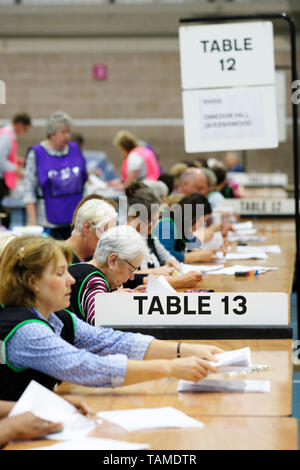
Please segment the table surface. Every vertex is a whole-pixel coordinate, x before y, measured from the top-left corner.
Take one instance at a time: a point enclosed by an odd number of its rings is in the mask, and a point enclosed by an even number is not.
[[[272,450],[298,450],[297,435],[297,420],[293,418],[275,417],[271,418],[261,417],[214,417],[200,416],[196,418],[203,423],[204,427],[200,429],[169,429],[128,432],[113,424],[104,421],[91,433],[90,437],[99,437],[138,443],[144,443],[150,445],[150,449],[157,450]],[[50,445],[56,441],[42,440],[14,443],[6,446],[5,450],[21,450]]]
[[[290,417],[292,409],[292,340],[220,340],[216,341],[196,341],[200,343],[207,342],[228,350],[250,346],[253,364],[263,364],[269,366],[270,370],[236,377],[257,380],[271,380],[271,389],[269,393],[177,393],[178,380],[172,379],[165,379],[112,389],[82,387],[67,383],[60,384],[57,391],[63,395],[67,393],[82,396],[89,404],[94,412],[100,411],[171,406],[203,422],[205,426],[201,429],[177,429],[142,431],[129,433],[121,428],[105,421],[97,427],[93,434],[95,436],[149,444],[151,449],[268,449],[282,449],[289,450],[298,448],[298,439],[297,420]],[[201,287],[223,292],[285,292],[290,294],[294,269],[295,244],[294,221],[260,221],[254,225],[264,230],[267,237],[265,244],[279,244],[283,252],[279,255],[269,255],[266,265],[280,267],[278,271],[266,273],[253,280],[243,279],[236,279],[231,276],[218,276],[208,275],[201,283]],[[50,444],[49,440],[9,444],[5,449],[25,449]],[[225,377],[219,374],[209,379]],[[258,264],[247,260],[247,264]]]

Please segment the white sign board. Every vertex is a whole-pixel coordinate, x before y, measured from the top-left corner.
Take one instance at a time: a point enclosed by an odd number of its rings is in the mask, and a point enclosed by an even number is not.
[[[245,22],[225,24],[182,26],[179,30],[183,110],[185,142],[185,149],[187,153],[268,148],[276,148],[278,144],[273,32],[272,22]]]
[[[230,210],[238,213],[242,216],[248,215],[250,216],[257,215],[264,216],[262,215],[270,216],[268,215],[277,216],[284,216],[288,215],[295,216],[295,203],[294,199],[268,199],[225,199],[220,207],[223,211],[228,207]]]
[[[97,294],[95,300],[95,326],[119,327],[124,326],[197,326],[208,325],[212,326],[271,325],[288,325],[288,296],[284,293],[268,293],[245,293],[192,293],[188,294],[182,293],[170,294],[133,294],[127,293]]]
[[[270,86],[266,87],[254,87],[208,90],[183,91],[183,111],[185,135],[185,148],[187,152],[207,152],[212,151],[254,149],[265,148],[273,148],[278,145],[275,94],[275,87]]]
[[[274,187],[283,186],[287,186],[288,182],[288,175],[281,173],[253,173],[231,172],[227,172],[227,178],[232,181],[240,185],[245,186],[254,187],[259,186]]]
[[[258,22],[236,23],[224,24],[183,26],[179,28],[179,37],[182,85],[182,89],[194,89],[262,85],[271,85],[275,82],[274,59],[273,28],[272,22]]]

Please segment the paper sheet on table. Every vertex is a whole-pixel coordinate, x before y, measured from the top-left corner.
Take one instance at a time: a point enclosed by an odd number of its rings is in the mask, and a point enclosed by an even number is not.
[[[143,444],[121,441],[109,439],[99,438],[86,438],[82,439],[76,439],[48,446],[39,447],[27,450],[93,450],[140,450],[147,449],[151,446],[148,444]]]
[[[214,380],[205,379],[196,383],[183,380],[179,381],[177,391],[180,392],[270,392],[270,381],[264,380]]]
[[[130,431],[159,428],[200,428],[204,426],[202,423],[188,416],[182,412],[172,407],[161,407],[163,408],[135,409],[131,410],[109,411],[96,413],[101,418],[107,420]]]
[[[237,252],[242,253],[246,253],[251,252],[249,253],[255,252],[259,252],[275,254],[279,254],[281,253],[281,249],[279,245],[254,245],[250,246],[237,246]]]
[[[245,347],[237,350],[227,351],[223,353],[217,354],[214,356],[217,360],[217,362],[210,361],[210,364],[217,368],[218,373],[224,373],[240,371],[251,371],[251,352],[249,347]]]
[[[235,233],[231,232],[228,235],[228,241],[231,242],[236,242],[247,243],[249,242],[262,243],[266,241],[266,236],[248,235],[246,235],[242,232]]]
[[[183,274],[187,273],[191,271],[195,271],[203,273],[209,273],[212,271],[216,271],[224,267],[224,264],[212,265],[201,265],[203,264],[198,265],[186,264],[182,263],[180,264],[181,268],[181,273]]]
[[[203,249],[209,249],[216,250],[221,247],[224,243],[223,237],[221,233],[222,232],[215,232],[212,237],[211,240],[208,241],[203,244]]]
[[[233,228],[237,231],[242,231],[246,230],[253,229],[253,223],[251,221],[247,221],[247,222],[232,224]]]
[[[235,232],[230,231],[228,234],[228,236],[237,235],[242,236],[246,236],[253,235],[257,233],[257,229],[254,228],[250,229],[238,230]]]
[[[157,278],[149,274],[146,292],[149,293],[160,293],[177,292],[169,283],[164,276],[160,276]]]
[[[225,267],[216,271],[212,271],[208,274],[230,275],[234,275],[236,271],[237,272],[242,272],[257,271],[259,275],[268,271],[275,270],[279,269],[276,267],[272,267],[254,266],[236,265],[228,267]]]
[[[45,435],[47,439],[62,440],[67,440],[85,436],[95,428],[95,423],[78,412],[76,408],[58,395],[52,392],[37,382],[32,380],[27,387],[11,411],[9,416],[14,416],[26,412],[31,412],[35,415],[43,419],[53,422],[58,422],[63,424],[63,430],[58,433]]]
[[[228,261],[233,260],[257,259],[267,259],[268,257],[265,252],[260,251],[260,252],[251,250],[253,251],[249,252],[243,253],[227,253],[224,258],[224,256],[222,252],[217,252],[217,255],[220,260],[224,260]]]

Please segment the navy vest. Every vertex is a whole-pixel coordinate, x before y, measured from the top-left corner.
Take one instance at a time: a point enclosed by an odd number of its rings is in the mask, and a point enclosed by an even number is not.
[[[46,217],[49,222],[57,225],[71,223],[74,211],[77,205],[82,198],[84,185],[87,179],[86,166],[84,158],[78,146],[75,142],[68,142],[69,152],[65,155],[57,157],[49,154],[42,145],[38,144],[32,147],[36,155],[36,165],[39,182],[42,189],[45,202]]]
[[[34,380],[52,391],[56,384],[61,382],[57,379],[34,369],[24,369],[18,370],[8,363],[5,357],[5,343],[8,339],[21,324],[35,321],[44,323],[53,331],[52,326],[45,320],[40,319],[32,309],[24,307],[5,307],[0,313],[0,339],[2,342],[2,351],[0,369],[0,400],[17,401],[26,388],[30,381]],[[74,325],[72,315],[64,311],[55,313],[64,324],[61,333],[61,337],[69,343],[74,345]]]

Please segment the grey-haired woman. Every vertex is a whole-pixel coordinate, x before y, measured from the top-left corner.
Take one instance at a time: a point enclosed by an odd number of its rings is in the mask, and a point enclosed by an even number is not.
[[[83,188],[87,178],[85,160],[77,144],[71,141],[71,117],[63,111],[56,111],[49,118],[46,124],[46,139],[31,148],[28,153],[26,161],[24,201],[27,211],[28,225],[42,225],[53,238],[64,239],[70,237],[70,225],[74,210],[83,195]]]

